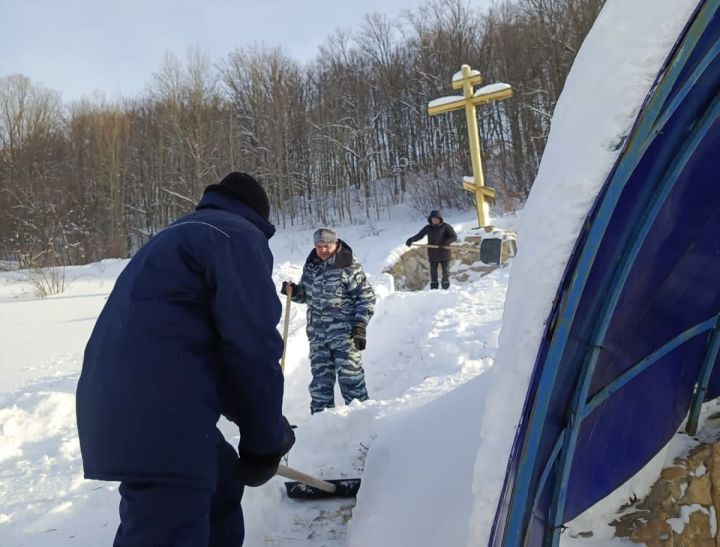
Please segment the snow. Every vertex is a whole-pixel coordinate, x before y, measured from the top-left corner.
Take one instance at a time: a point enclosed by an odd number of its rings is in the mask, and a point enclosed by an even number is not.
[[[475,413],[462,411],[467,404],[464,387],[470,379],[481,378],[491,369],[497,345],[510,266],[484,276],[477,274],[464,284],[454,283],[448,291],[399,292],[384,269],[407,249],[402,242],[426,224],[425,216],[404,207],[397,207],[391,221],[337,228],[338,235],[350,244],[368,274],[378,297],[376,313],[368,328],[368,347],[363,356],[371,402],[341,405],[331,411],[310,417],[308,386],[310,379],[304,305],[291,305],[286,369],[285,415],[297,426],[297,442],[287,464],[322,478],[363,477],[357,508],[352,500],[301,502],[287,499],[280,477],[259,488],[245,490],[244,506],[247,529],[246,545],[350,545],[346,521],[359,515],[377,521],[387,509],[383,504],[387,473],[433,474],[402,446],[412,447],[409,438],[424,439],[427,452],[441,451],[477,420]],[[33,296],[28,281],[18,272],[0,274],[0,331],[7,335],[0,340],[3,374],[0,381],[0,545],[44,547],[110,545],[118,523],[116,484],[84,480],[75,426],[74,394],[87,338],[125,260],[107,260],[97,264],[67,268],[68,288],[63,294],[42,299]],[[277,284],[286,279],[298,280],[311,245],[314,228],[281,230],[270,242],[275,258],[274,278]],[[473,451],[465,451],[462,474],[455,473],[442,484],[443,495],[454,500],[457,488],[464,488],[464,496],[456,524],[467,518],[472,496],[468,479],[472,471]],[[474,232],[474,211],[444,215],[461,236]],[[238,441],[236,427],[223,419],[220,428],[233,445]],[[512,229],[518,217],[498,218],[496,224]],[[413,484],[417,501],[425,492],[422,479]],[[374,465],[365,469],[367,452],[378,450]],[[379,455],[390,451],[395,459],[388,469]],[[423,419],[408,428],[403,424],[416,413]],[[408,504],[402,518],[413,518],[413,506]],[[443,533],[452,531],[451,521],[447,521]],[[376,526],[381,538],[385,528]]]
[[[260,488],[245,491],[246,545],[306,546],[485,545],[488,537],[529,378],[552,300],[583,220],[613,163],[661,64],[695,6],[696,0],[608,0],[577,58],[556,109],[547,147],[533,189],[521,216],[493,219],[500,228],[518,229],[519,253],[512,265],[442,291],[398,292],[384,269],[403,252],[402,242],[424,225],[425,217],[399,206],[388,221],[336,228],[339,235],[353,247],[378,295],[377,313],[368,327],[368,347],[363,357],[371,401],[338,408],[310,417],[307,387],[310,379],[304,305],[291,306],[286,371],[285,414],[299,427],[288,465],[324,478],[363,476],[356,507],[352,501],[295,502],[286,498],[279,477]],[[46,547],[110,545],[117,525],[117,484],[83,480],[74,419],[74,393],[86,340],[124,261],[105,261],[66,270],[71,283],[63,295],[39,299],[31,297],[28,283],[17,273],[0,273],[0,429],[0,545]],[[297,280],[312,241],[312,228],[280,231],[270,243],[275,255],[274,281]],[[461,236],[471,233],[476,220],[473,212],[445,215]],[[234,426],[223,421],[220,428],[232,443],[238,442]],[[432,100],[430,106],[463,99],[458,96]],[[592,517],[588,524],[599,529],[603,519]],[[650,479],[640,476],[636,492]]]
[[[493,83],[474,90],[474,97],[477,97],[506,90],[511,89],[511,85],[504,83]],[[428,108],[431,108],[456,102],[463,101],[465,97],[462,95],[452,95],[438,98],[428,102]]]
[[[464,76],[462,70],[460,70],[453,75],[452,80],[453,81],[458,81],[464,79]],[[479,76],[480,74],[481,73],[477,70],[473,69],[470,72],[470,77]]]
[[[698,504],[693,504],[688,506],[680,506],[681,513],[680,517],[668,519],[667,521],[671,526],[674,532],[678,534],[682,533],[685,527],[689,522],[691,514],[697,511],[705,514],[709,514],[709,511],[704,507]]]
[[[428,104],[428,108],[432,108],[438,106],[464,100],[464,96],[460,95],[455,95],[451,96],[447,96],[432,100]]]
[[[484,95],[506,90],[511,89],[511,85],[504,83],[497,82],[499,83],[488,84],[475,90],[474,95],[476,97]]]
[[[50,373],[55,374],[75,370],[76,364],[73,359],[79,340],[86,340],[92,329],[94,321],[125,262],[116,260],[106,260],[99,263],[81,267],[74,267],[68,270],[70,285],[69,290],[64,294],[45,299],[27,298],[16,298],[18,290],[31,293],[30,286],[24,283],[25,277],[19,272],[0,275],[0,305],[2,309],[0,316],[0,331],[2,335],[0,346],[0,362],[3,366],[3,373],[0,377],[0,393],[15,389],[33,379]],[[22,360],[22,368],[8,375],[7,368],[20,355]],[[69,306],[67,301],[70,295],[74,302]]]

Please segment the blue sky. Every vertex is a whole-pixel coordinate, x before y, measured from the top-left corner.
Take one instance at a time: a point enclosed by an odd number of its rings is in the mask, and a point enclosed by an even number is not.
[[[18,73],[28,76],[33,82],[60,91],[65,101],[71,101],[99,90],[109,98],[140,95],[154,71],[158,70],[164,54],[170,51],[183,60],[189,47],[198,47],[214,62],[224,59],[228,53],[240,47],[253,45],[282,46],[290,57],[303,61],[314,59],[318,48],[337,26],[357,30],[367,12],[379,12],[394,18],[406,10],[414,10],[422,4],[421,0],[176,0],[0,0],[0,76]]]

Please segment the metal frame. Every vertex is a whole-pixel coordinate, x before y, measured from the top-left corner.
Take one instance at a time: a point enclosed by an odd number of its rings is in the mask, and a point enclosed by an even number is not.
[[[574,396],[570,412],[572,419],[561,452],[558,468],[558,478],[555,483],[552,508],[550,514],[553,529],[551,545],[558,546],[563,523],[568,482],[577,440],[583,420],[590,387],[602,346],[626,281],[646,238],[677,179],[695,150],[720,115],[720,98],[716,98],[711,108],[704,114],[699,128],[682,148],[670,172],[661,182],[659,190],[653,197],[639,222],[638,230],[633,236],[630,247],[622,258],[612,280],[609,297],[605,301],[596,323],[595,331],[590,344],[591,350],[586,356]]]
[[[714,316],[680,334],[631,367],[587,402],[588,392],[600,349],[620,293],[643,241],[682,168],[720,111],[718,98],[707,111],[688,143],[686,136],[672,135],[676,149],[682,149],[670,166],[657,166],[648,178],[652,181],[660,181],[660,192],[646,194],[648,204],[631,225],[636,229],[626,240],[626,251],[619,257],[620,263],[611,282],[612,297],[606,300],[596,324],[595,332],[579,377],[566,427],[561,430],[541,474],[538,487],[530,505],[535,463],[531,460],[539,447],[543,421],[547,415],[550,398],[570,332],[587,279],[608,226],[626,183],[655,137],[673,117],[680,105],[704,100],[703,94],[691,93],[720,52],[720,44],[716,43],[673,95],[673,100],[667,102],[694,48],[720,6],[720,0],[708,0],[697,10],[695,18],[657,84],[657,88],[647,102],[626,146],[626,154],[622,156],[611,175],[610,182],[598,203],[594,222],[589,228],[566,292],[561,297],[549,336],[552,336],[540,375],[522,449],[523,461],[518,467],[512,489],[512,496],[503,532],[503,545],[518,546],[524,544],[531,513],[535,508],[553,469],[557,465],[557,475],[548,522],[553,527],[552,534],[546,535],[545,544],[558,545],[566,499],[568,481],[577,439],[583,420],[615,392],[673,350],[697,336],[714,329],[709,341],[689,420],[699,411],[720,345],[720,316]],[[690,116],[681,112],[679,118]]]
[[[720,314],[714,326],[713,332],[708,343],[708,348],[702,366],[699,379],[691,405],[687,422],[686,431],[689,435],[696,435],[701,408],[704,401],[708,385],[720,348]]]

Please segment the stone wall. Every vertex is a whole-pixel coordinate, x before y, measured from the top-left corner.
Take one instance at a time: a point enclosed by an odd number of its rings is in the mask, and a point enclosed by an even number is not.
[[[394,277],[396,289],[412,291],[422,290],[429,284],[429,265],[426,248],[420,247],[413,247],[403,254],[395,264],[385,271]],[[486,264],[479,262],[479,250],[477,251],[466,251],[455,253],[459,257],[450,263],[450,274],[451,282],[466,282],[470,276],[469,272],[474,271],[485,273],[492,271],[499,266],[495,264]]]
[[[497,231],[483,236],[470,235],[453,245],[453,259],[450,265],[450,274],[451,282],[462,283],[468,281],[474,273],[486,274],[506,263],[516,254],[516,241],[514,233]],[[393,276],[396,289],[401,290],[416,291],[425,289],[429,282],[429,265],[426,248],[421,246],[413,246],[400,256],[397,262],[384,271]],[[482,240],[499,240],[499,252],[498,263],[486,263],[481,260]]]
[[[711,443],[701,442],[684,457],[675,459],[672,466],[662,470],[660,478],[654,483],[648,495],[643,499],[621,508],[619,517],[609,524],[615,527],[615,536],[628,538],[631,542],[656,547],[720,547],[718,539],[716,517],[720,512],[720,442]]]

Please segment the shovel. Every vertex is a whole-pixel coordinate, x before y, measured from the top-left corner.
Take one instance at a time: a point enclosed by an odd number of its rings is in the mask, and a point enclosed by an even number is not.
[[[284,374],[285,357],[288,338],[289,323],[290,315],[290,308],[292,300],[292,291],[288,285],[288,293],[286,296],[285,315],[284,319],[283,338],[283,352],[281,358],[281,370]]]
[[[346,498],[355,497],[360,487],[361,479],[357,478],[329,480],[322,480],[281,464],[278,469],[277,474],[286,478],[294,479],[294,482],[285,482],[288,497],[295,499],[311,499]]]
[[[463,245],[450,245],[446,246],[426,244],[420,244],[412,243],[411,246],[414,247],[424,247],[434,249],[466,250],[480,251],[480,247]]]

